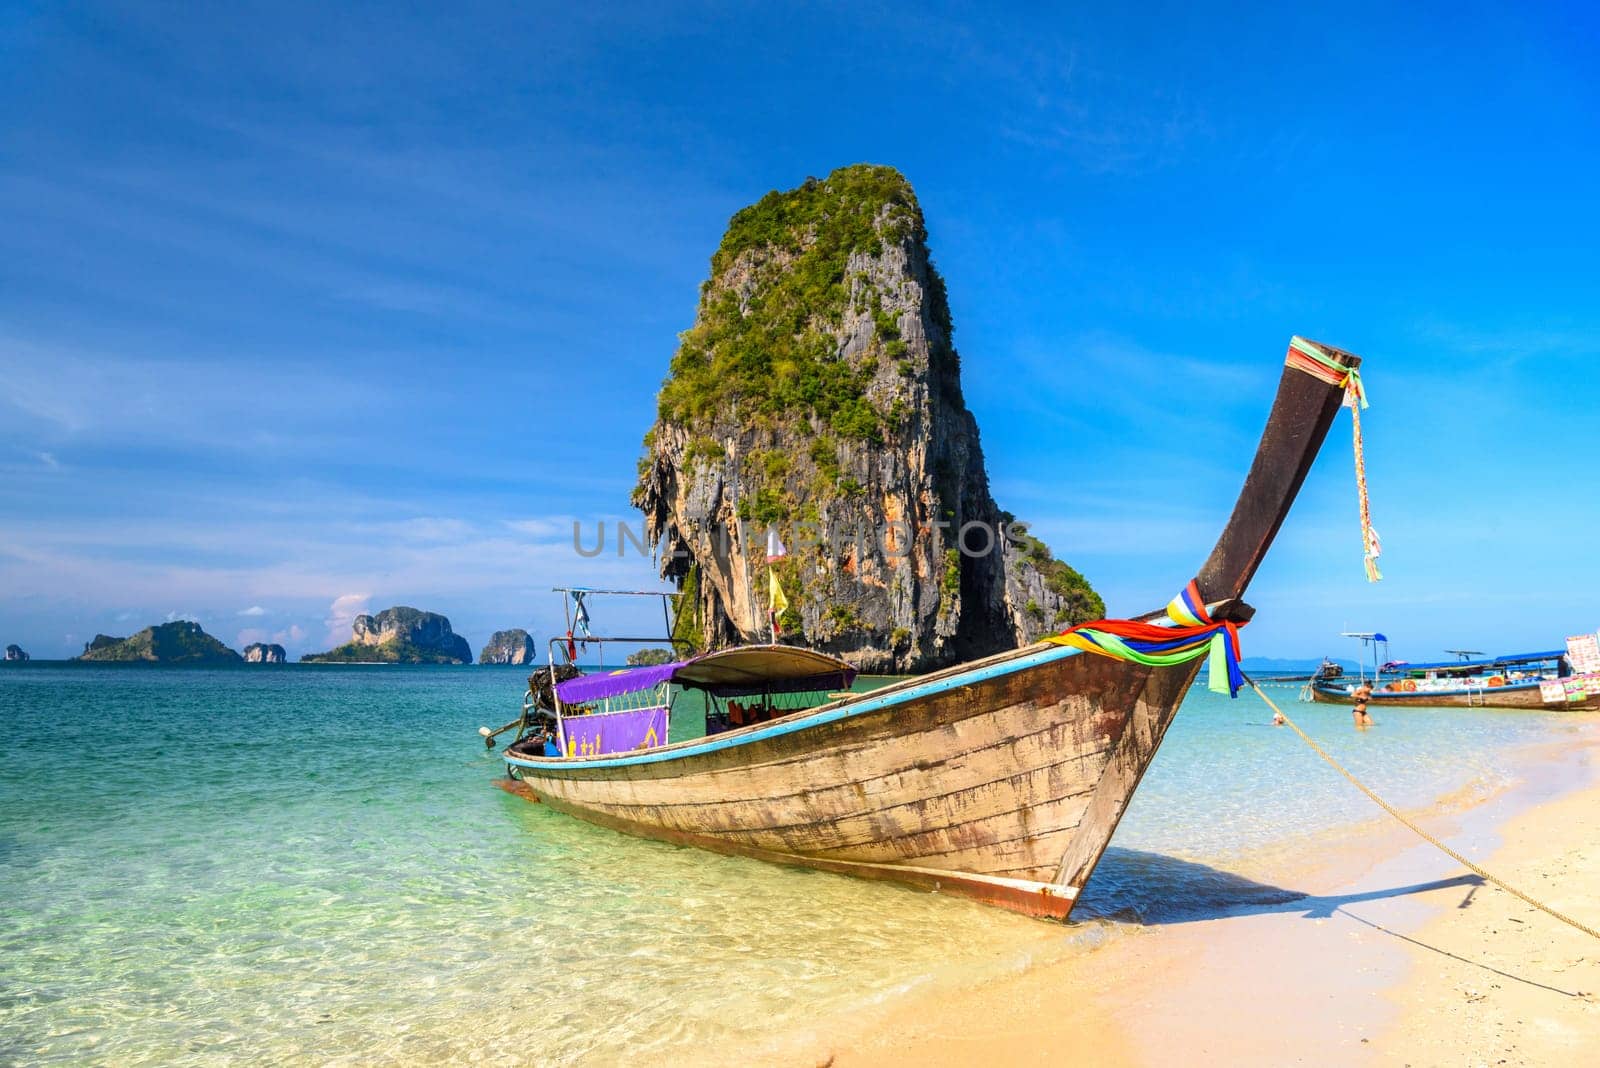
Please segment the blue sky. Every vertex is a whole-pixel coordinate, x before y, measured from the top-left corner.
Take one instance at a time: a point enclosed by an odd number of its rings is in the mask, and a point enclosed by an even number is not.
[[[1375,522],[1385,541],[1384,583],[1364,583],[1345,417],[1255,585],[1247,654],[1289,656],[1341,651],[1339,629],[1379,627],[1413,660],[1458,644],[1495,651],[1547,646],[1600,624],[1594,424],[1600,344],[1596,15],[1580,6],[1341,5],[1252,13],[1197,4],[1051,13],[940,5],[460,5],[432,14],[388,4],[275,4],[4,4],[0,31],[0,637],[44,657],[72,655],[96,632],[123,634],[166,618],[192,617],[231,644],[276,637],[296,653],[329,646],[357,610],[406,603],[447,613],[476,649],[494,628],[553,628],[552,582],[652,584],[648,560],[574,557],[571,521],[621,518],[656,390],[728,216],[766,192],[859,160],[898,166],[917,188],[950,293],[969,402],[979,420],[995,495],[1096,583],[1114,614],[1148,610],[1191,577],[1231,507],[1291,333],[1362,352],[1373,404],[1365,419]]]

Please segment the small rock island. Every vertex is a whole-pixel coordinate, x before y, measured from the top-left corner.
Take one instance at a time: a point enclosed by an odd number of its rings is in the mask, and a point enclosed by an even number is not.
[[[373,615],[358,615],[353,623],[351,640],[327,652],[305,655],[300,659],[306,663],[468,664],[472,661],[470,648],[465,639],[453,632],[450,622],[445,616],[406,606],[394,606]]]
[[[479,663],[486,665],[525,665],[536,661],[536,646],[527,631],[519,627],[495,632],[480,652]]]
[[[27,661],[31,659],[30,655],[26,652],[18,645],[14,644],[9,644],[5,649],[3,659],[6,661]]]
[[[246,646],[243,652],[243,658],[246,663],[287,663],[287,656],[284,647],[278,644],[268,644],[256,642]]]
[[[165,664],[221,664],[242,662],[239,654],[205,632],[196,622],[180,620],[146,628],[127,638],[98,635],[85,645],[84,651],[76,660],[102,662],[145,662]]]

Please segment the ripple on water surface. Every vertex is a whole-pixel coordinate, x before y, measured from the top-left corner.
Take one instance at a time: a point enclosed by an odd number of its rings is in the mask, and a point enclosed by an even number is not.
[[[625,1049],[672,1054],[801,1025],[926,982],[958,981],[1069,950],[1095,928],[1049,925],[936,895],[635,840],[585,825],[492,787],[500,765],[476,742],[476,726],[510,718],[523,688],[517,670],[281,667],[219,670],[34,665],[0,672],[0,713],[9,735],[0,781],[0,960],[0,1058],[65,1063],[256,1062],[262,1059],[605,1062]],[[1086,900],[1083,915],[1151,915],[1173,900],[1227,903],[1286,891],[1229,873],[1231,858],[1285,833],[1307,833],[1366,817],[1360,798],[1254,706],[1195,693],[1175,725]],[[1393,714],[1376,730],[1355,736],[1344,709],[1298,706],[1290,712],[1405,805],[1506,774],[1497,754],[1548,733],[1549,717],[1470,712]]]

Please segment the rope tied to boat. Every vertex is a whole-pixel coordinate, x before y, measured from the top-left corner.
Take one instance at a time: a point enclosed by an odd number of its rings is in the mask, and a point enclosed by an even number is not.
[[[1153,666],[1169,666],[1188,662],[1209,655],[1209,689],[1235,697],[1245,681],[1239,666],[1240,652],[1238,629],[1243,623],[1213,620],[1207,611],[1196,581],[1192,580],[1165,608],[1172,625],[1166,626],[1135,620],[1096,620],[1074,626],[1060,634],[1048,636],[1044,640],[1112,658]]]
[[[1246,678],[1246,682],[1265,703],[1319,756],[1366,796],[1399,822],[1424,840],[1479,877],[1503,890],[1534,908],[1596,939],[1600,939],[1599,931],[1514,887],[1466,858],[1410,820],[1363,783],[1327,752],[1288,716],[1282,710],[1253,679]]]
[[[1343,406],[1349,409],[1352,417],[1354,458],[1365,569],[1369,583],[1383,579],[1377,563],[1382,550],[1379,535],[1372,526],[1364,457],[1364,449],[1360,412],[1369,406],[1365,388],[1358,368],[1342,365],[1316,343],[1299,336],[1292,336],[1286,359],[1286,366],[1297,369],[1344,391]]]

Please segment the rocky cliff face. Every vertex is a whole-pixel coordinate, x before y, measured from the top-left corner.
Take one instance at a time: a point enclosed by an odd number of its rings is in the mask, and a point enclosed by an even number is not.
[[[353,623],[351,641],[325,653],[302,656],[304,662],[358,662],[466,664],[471,662],[470,648],[465,639],[454,633],[447,617],[405,606],[396,606],[372,615],[358,615]]]
[[[536,651],[534,643],[528,632],[520,628],[494,632],[487,644],[480,651],[479,664],[506,664],[523,665],[536,662]]]
[[[85,651],[77,659],[87,661],[132,662],[137,661],[173,664],[239,663],[240,655],[205,632],[198,624],[188,621],[175,621],[147,628],[127,638],[98,635],[85,645]]]
[[[19,646],[15,644],[7,645],[4,651],[4,661],[27,661],[31,659],[29,655]]]
[[[276,644],[253,643],[246,646],[242,653],[245,663],[283,663],[287,661],[286,651],[283,646]]]
[[[1078,573],[1054,558],[990,497],[976,421],[965,407],[944,284],[930,260],[922,214],[908,182],[891,168],[860,165],[766,198],[734,215],[703,288],[695,324],[684,334],[661,392],[634,496],[667,576],[684,588],[679,634],[709,646],[765,639],[768,619],[766,530],[775,525],[790,554],[774,566],[791,605],[781,618],[786,636],[839,655],[870,671],[922,671],[1029,642],[1044,632],[1104,613],[1100,599]]]

